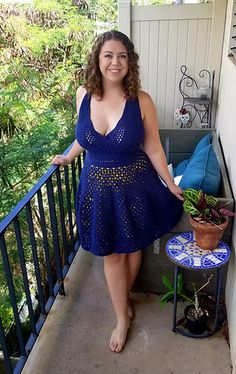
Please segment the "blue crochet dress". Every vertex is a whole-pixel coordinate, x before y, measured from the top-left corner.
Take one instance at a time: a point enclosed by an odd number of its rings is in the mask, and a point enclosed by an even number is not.
[[[144,248],[171,229],[178,221],[182,211],[182,203],[164,186],[146,154],[140,148],[144,138],[144,129],[138,99],[126,101],[124,111],[115,128],[106,135],[102,135],[94,129],[90,116],[90,96],[86,94],[82,102],[76,127],[76,137],[79,143],[87,152],[81,175],[78,191],[76,209],[78,227],[82,248],[100,256],[104,256],[114,253],[130,253]]]

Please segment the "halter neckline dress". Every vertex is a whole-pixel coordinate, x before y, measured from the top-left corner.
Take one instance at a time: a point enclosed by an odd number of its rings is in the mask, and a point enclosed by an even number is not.
[[[160,179],[147,155],[141,148],[144,138],[144,128],[138,98],[127,100],[121,117],[114,129],[105,135],[100,134],[93,126],[90,116],[90,108],[91,96],[86,93],[82,101],[76,127],[76,138],[78,142],[86,151],[86,155],[79,183],[76,205],[76,213],[79,236],[82,248],[100,256],[105,256],[114,253],[130,253],[145,248],[172,228],[178,221],[182,212],[182,202],[173,195]]]

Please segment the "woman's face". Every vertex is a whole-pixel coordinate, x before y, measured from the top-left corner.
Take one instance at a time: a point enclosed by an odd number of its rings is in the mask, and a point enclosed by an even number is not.
[[[104,43],[100,51],[99,58],[99,67],[103,77],[103,81],[109,81],[115,83],[121,82],[128,72],[128,54],[126,49],[124,45],[120,41],[114,40],[109,40]]]

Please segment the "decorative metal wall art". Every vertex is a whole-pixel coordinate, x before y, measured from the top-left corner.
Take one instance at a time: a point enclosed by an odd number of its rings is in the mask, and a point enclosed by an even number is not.
[[[211,114],[213,98],[214,78],[214,70],[211,74],[208,70],[204,69],[200,70],[199,75],[200,81],[198,84],[196,80],[187,74],[187,68],[184,64],[180,68],[182,75],[179,84],[179,91],[182,97],[183,101],[181,108],[174,111],[174,116],[181,128],[184,127],[191,128],[194,122],[197,127],[204,128],[211,128]]]

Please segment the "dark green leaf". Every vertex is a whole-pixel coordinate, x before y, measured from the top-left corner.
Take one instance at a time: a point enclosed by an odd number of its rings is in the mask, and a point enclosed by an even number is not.
[[[160,301],[161,305],[162,305],[173,299],[174,295],[173,291],[170,291],[168,292],[162,296]]]
[[[169,279],[164,275],[162,277],[162,281],[163,283],[166,287],[168,289],[172,291],[173,291],[173,287]]]

